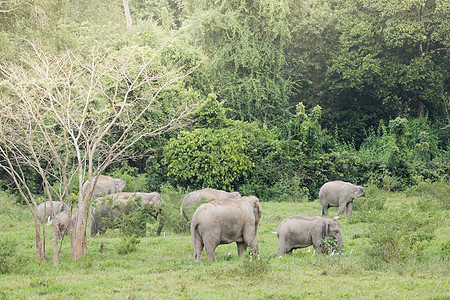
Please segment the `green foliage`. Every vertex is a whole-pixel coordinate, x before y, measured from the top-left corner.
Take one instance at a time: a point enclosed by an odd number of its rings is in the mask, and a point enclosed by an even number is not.
[[[207,100],[197,112],[198,117],[195,125],[200,128],[212,128],[219,129],[224,127],[227,123],[226,114],[225,116],[226,111],[223,107],[224,102],[218,102],[216,94],[209,94]]]
[[[136,236],[132,236],[130,237],[124,237],[123,236],[122,241],[117,247],[117,253],[121,255],[125,255],[137,251],[138,247],[137,247],[140,242],[141,242],[139,238]]]
[[[257,1],[251,2],[237,2],[233,0],[227,0],[216,2],[208,2],[186,5],[192,15],[188,22],[191,37],[211,58],[207,64],[206,76],[209,80],[212,91],[216,93],[219,99],[225,100],[225,107],[233,108],[231,113],[233,117],[241,120],[252,121],[256,120],[282,122],[285,118],[290,116],[288,98],[291,93],[292,84],[283,69],[286,65],[284,50],[288,43],[290,36],[287,17],[290,10],[290,2]]]
[[[371,243],[368,249],[368,256],[373,258],[374,261],[379,260],[386,262],[396,262],[401,263],[409,260],[420,261],[424,256],[424,249],[428,243],[435,237],[434,231],[439,223],[439,215],[435,215],[433,209],[427,206],[414,208],[411,204],[411,207],[404,207],[393,210],[389,210],[381,212],[377,212],[374,218],[374,222],[370,227],[370,236]]]
[[[447,210],[450,208],[450,182],[446,179],[435,182],[420,182],[418,185],[410,187],[406,192],[409,196],[415,195],[419,195],[423,200],[427,199],[439,204],[440,209]]]
[[[176,139],[171,139],[168,144],[164,149],[164,157],[163,162],[167,165],[168,171],[168,176],[179,182],[197,187],[206,187],[223,189],[228,190],[233,188],[246,174],[250,170],[251,162],[248,154],[249,150],[249,141],[245,139],[242,133],[233,129],[227,128],[216,130],[205,128],[203,129],[196,129],[191,132],[184,131],[180,133]]]
[[[180,214],[180,210],[181,202],[186,192],[179,188],[177,189],[173,187],[169,184],[165,184],[161,186],[161,195],[163,199],[163,203],[161,206],[161,214],[160,219],[164,227],[164,231],[179,233],[186,232],[185,221]]]
[[[251,248],[247,247],[247,250],[243,253],[244,258],[239,269],[235,271],[241,273],[244,277],[255,278],[261,278],[267,275],[271,271],[270,260],[261,257],[257,254]]]
[[[125,181],[126,185],[123,192],[149,192],[153,191],[149,189],[149,179],[147,173],[139,173],[137,168],[128,166],[126,163],[104,175],[112,176],[114,178],[119,178]]]
[[[332,254],[340,255],[343,253],[344,249],[344,248],[342,245],[339,249],[338,246],[338,240],[332,237],[328,236],[327,236],[320,240],[320,248],[323,249],[323,250],[322,254],[326,255],[329,254],[334,253]]]
[[[324,146],[326,134],[323,132],[319,122],[321,115],[322,109],[318,105],[311,109],[309,115],[305,111],[305,107],[301,101],[297,106],[297,110],[296,117],[292,123],[290,130],[291,139],[297,140],[301,143],[302,149],[305,154],[309,156],[314,153],[321,152],[323,151],[322,147]]]

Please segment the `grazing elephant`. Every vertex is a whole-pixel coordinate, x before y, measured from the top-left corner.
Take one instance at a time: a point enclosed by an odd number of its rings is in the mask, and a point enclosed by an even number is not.
[[[199,205],[204,201],[209,202],[213,200],[228,199],[237,199],[241,198],[240,192],[228,192],[221,190],[213,189],[209,188],[205,188],[205,189],[194,191],[186,195],[182,201],[180,209],[180,213],[183,218],[188,222],[190,221],[197,205]]]
[[[91,198],[95,199],[111,194],[120,193],[124,189],[126,185],[125,181],[108,176],[103,175],[99,175],[98,181],[94,188]],[[87,191],[89,181],[87,181],[83,184],[82,191],[84,195]],[[92,184],[94,183],[96,178],[94,177],[92,180]]]
[[[36,209],[36,214],[40,221],[42,222],[48,218],[52,218],[63,211],[69,211],[70,209],[64,202],[56,201],[47,201],[38,205]]]
[[[248,196],[237,199],[229,199],[215,200],[211,202],[203,204],[197,208],[192,218],[191,227],[191,235],[194,251],[195,261],[200,261],[203,248],[204,247],[208,257],[212,261],[216,261],[215,250],[218,245],[236,242],[238,253],[240,257],[248,245],[254,249],[256,253],[259,253],[256,238],[258,224],[261,217],[262,210],[257,197],[253,196]]]
[[[361,186],[356,186],[348,182],[338,181],[332,181],[324,184],[321,188],[319,192],[319,196],[320,202],[322,206],[322,216],[328,216],[328,207],[339,207],[338,216],[344,213],[345,209],[348,216],[353,208],[353,199],[360,197],[366,197],[365,189]]]
[[[139,206],[147,212],[156,220],[158,219],[158,215],[160,215],[161,211],[162,198],[160,194],[156,192],[148,193],[138,193],[119,193],[103,197],[97,200],[95,204],[90,208],[91,224],[91,237],[94,237],[98,232],[102,234],[108,228],[114,228],[114,220],[129,212],[134,212],[136,206]],[[139,222],[139,224],[133,224],[133,226],[139,226],[141,230],[145,230],[145,222]],[[161,221],[157,230],[157,235],[160,235],[163,225]]]
[[[285,219],[281,222],[277,230],[277,235],[279,240],[278,249],[278,255],[279,257],[291,252],[295,249],[308,247],[313,245],[317,253],[327,253],[329,250],[321,246],[321,240],[325,237],[332,237],[338,240],[338,248],[341,247],[343,239],[340,224],[336,219],[305,215],[296,215]]]

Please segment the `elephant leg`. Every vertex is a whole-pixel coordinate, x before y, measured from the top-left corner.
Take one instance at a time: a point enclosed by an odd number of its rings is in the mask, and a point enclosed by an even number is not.
[[[282,238],[279,239],[278,250],[278,257],[284,256],[285,254],[289,252],[288,247],[287,248],[286,243],[284,239]]]
[[[250,228],[244,230],[243,235],[243,237],[245,245],[248,245],[255,250],[255,254],[259,254],[258,247],[256,239],[256,231],[254,226],[250,226]]]
[[[353,207],[353,202],[349,202],[347,205],[346,214],[349,215],[351,214]]]
[[[322,208],[322,217],[328,216],[328,205],[323,205]]]
[[[194,253],[195,261],[198,262],[201,260],[201,256],[203,249],[204,245],[203,242],[197,239],[194,243]]]
[[[215,260],[216,262],[215,250],[217,246],[218,245],[209,244],[205,244],[205,250],[208,257],[210,261],[214,262]]]
[[[344,203],[342,204],[339,205],[338,215],[337,213],[338,216],[342,215],[345,211],[346,207],[346,204]]]
[[[242,255],[246,248],[246,244],[243,242],[236,242],[237,246],[238,254],[239,257],[242,257]]]

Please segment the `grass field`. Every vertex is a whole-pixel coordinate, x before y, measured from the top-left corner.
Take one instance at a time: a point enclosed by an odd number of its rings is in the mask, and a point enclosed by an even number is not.
[[[126,299],[127,295],[135,299],[313,299],[369,299],[378,298],[401,299],[449,299],[449,255],[450,236],[448,208],[443,210],[437,204],[428,210],[429,202],[422,203],[425,194],[414,191],[396,194],[373,190],[368,196],[368,200],[376,198],[385,201],[383,211],[371,211],[370,214],[388,215],[402,209],[408,213],[420,212],[420,217],[438,213],[440,218],[433,218],[433,238],[419,241],[401,257],[395,259],[381,260],[371,256],[370,248],[375,238],[370,234],[379,224],[363,220],[369,213],[363,198],[355,200],[356,211],[351,215],[339,218],[343,232],[344,242],[344,254],[335,256],[314,255],[306,249],[294,250],[292,254],[281,258],[277,257],[278,240],[275,232],[279,224],[284,218],[297,214],[319,215],[321,211],[319,202],[285,203],[262,202],[263,214],[257,236],[261,258],[250,260],[248,252],[244,258],[238,258],[235,244],[219,246],[216,251],[217,263],[208,262],[204,253],[200,263],[194,263],[190,234],[186,233],[177,234],[167,231],[160,237],[153,236],[150,229],[148,236],[140,239],[135,252],[119,254],[122,245],[131,242],[129,238],[122,237],[117,230],[109,231],[103,236],[88,238],[88,256],[78,261],[73,261],[70,256],[69,239],[65,240],[60,256],[60,266],[54,267],[51,260],[51,240],[47,241],[47,262],[36,262],[35,239],[32,218],[26,210],[9,204],[0,205],[0,256],[0,265],[5,269],[0,276],[0,299]],[[336,208],[329,213],[333,216],[338,212]],[[419,258],[415,258],[414,251],[420,252]],[[104,253],[99,252],[103,242]],[[444,204],[448,206],[445,193]],[[47,225],[47,231],[51,232],[51,227]]]

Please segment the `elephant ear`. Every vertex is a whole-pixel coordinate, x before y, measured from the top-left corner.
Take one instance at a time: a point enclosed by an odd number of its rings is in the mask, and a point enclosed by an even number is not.
[[[325,226],[325,236],[329,236],[329,228],[330,222],[331,221],[327,220]]]
[[[258,223],[260,218],[261,218],[262,213],[258,198],[254,196],[250,196],[249,200],[250,200],[253,207],[253,210],[255,218],[255,222],[256,224]]]

